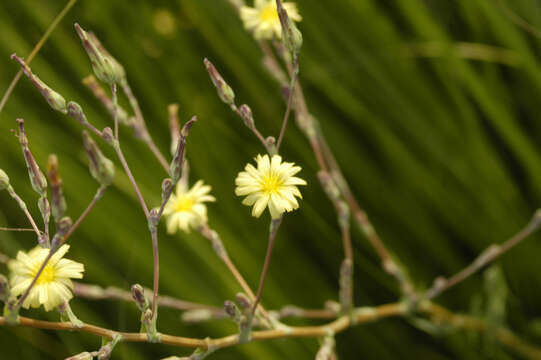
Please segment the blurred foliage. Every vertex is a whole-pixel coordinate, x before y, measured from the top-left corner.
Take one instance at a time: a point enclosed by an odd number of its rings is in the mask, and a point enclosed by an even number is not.
[[[369,214],[384,241],[409,270],[419,286],[428,286],[436,275],[450,275],[463,267],[490,243],[503,241],[523,226],[541,202],[541,125],[538,114],[541,91],[540,40],[515,25],[496,0],[350,0],[328,1],[298,0],[305,43],[301,57],[301,77],[311,111],[317,116],[359,201]],[[262,68],[260,51],[226,0],[129,1],[79,0],[33,62],[32,70],[67,99],[81,103],[90,121],[100,129],[110,124],[110,118],[80,81],[92,70],[72,26],[75,21],[94,32],[125,67],[154,138],[165,153],[169,147],[167,104],[178,101],[184,121],[196,113],[200,119],[191,132],[188,147],[192,181],[201,178],[211,185],[218,201],[209,207],[209,222],[222,236],[232,258],[254,288],[257,283],[266,247],[268,218],[253,219],[234,193],[234,177],[247,161],[264,150],[218,98],[201,61],[208,56],[222,72],[242,102],[250,104],[263,134],[278,134],[284,107],[279,88]],[[287,216],[281,228],[262,303],[272,309],[290,303],[309,308],[320,308],[325,300],[337,297],[338,269],[342,257],[341,240],[333,208],[316,181],[316,163],[307,142],[295,126],[289,126],[282,152],[287,160],[303,165],[302,176],[309,181],[300,210]],[[91,199],[97,186],[88,173],[82,146],[80,125],[51,109],[25,78],[21,80],[0,117],[0,166],[9,174],[16,189],[30,204],[37,200],[30,187],[18,143],[12,133],[16,117],[24,117],[32,151],[42,165],[50,152],[58,154],[71,217],[77,217]],[[70,258],[86,263],[85,282],[123,287],[139,282],[150,287],[152,279],[151,243],[144,218],[125,176],[119,171],[117,181],[71,240]],[[509,358],[513,355],[500,348],[487,349],[459,334],[434,338],[398,318],[352,328],[336,337],[338,353],[341,359],[448,359]],[[240,290],[206,241],[196,234],[169,236],[161,229],[161,293],[218,306]],[[502,258],[500,284],[507,292],[502,322],[529,341],[538,342],[541,311],[540,238],[538,234]],[[66,1],[20,1],[0,1],[0,91],[4,91],[19,67],[8,58],[12,52],[26,56]],[[55,359],[99,347],[99,339],[88,335],[1,327],[2,358]],[[376,255],[359,232],[354,230],[356,305],[375,305],[396,300],[399,291],[393,280],[382,272]],[[217,352],[211,359],[312,359],[319,345],[315,339],[290,339],[243,345]],[[162,172],[151,153],[124,128],[120,136],[127,159],[149,203],[159,204]],[[138,329],[138,314],[133,304],[75,299],[72,306],[82,320],[127,332]],[[226,321],[201,325],[182,325],[178,311],[160,311],[159,330],[190,337],[220,336],[236,332],[235,324]],[[467,312],[476,293],[483,291],[483,277],[478,275],[438,299],[453,310]],[[114,351],[114,359],[155,359],[187,351],[160,345],[122,344]],[[514,60],[511,65],[498,63],[498,57],[486,60],[465,59],[454,47],[458,42],[480,43],[507,50]],[[0,226],[27,226],[23,215],[6,193],[0,193]],[[541,30],[541,3],[529,0],[506,1],[511,9]],[[0,251],[13,256],[18,249],[34,246],[32,234],[0,233]],[[427,58],[417,50],[428,44],[437,49]],[[34,310],[30,316],[57,319],[57,315]]]

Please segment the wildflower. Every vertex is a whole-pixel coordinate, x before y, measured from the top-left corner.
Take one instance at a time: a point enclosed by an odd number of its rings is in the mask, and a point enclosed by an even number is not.
[[[296,185],[306,185],[306,181],[297,177],[293,177],[302,169],[293,163],[283,162],[281,156],[274,154],[270,160],[268,155],[258,155],[255,159],[257,163],[257,169],[251,164],[246,165],[245,171],[239,173],[235,181],[237,187],[235,191],[237,196],[247,196],[242,203],[248,206],[253,206],[252,215],[256,217],[260,216],[267,206],[273,219],[277,219],[285,212],[291,211],[299,207],[296,197],[303,198]]]
[[[254,37],[259,40],[264,39],[270,40],[274,38],[281,39],[282,35],[282,28],[278,14],[275,0],[255,0],[254,7],[243,6],[240,11],[240,16],[247,30],[253,31]],[[302,19],[295,3],[288,2],[283,3],[283,7],[292,21],[301,21]]]
[[[73,297],[72,293],[73,285],[70,278],[82,279],[85,265],[62,257],[69,251],[69,245],[62,245],[51,258],[45,267],[22,305],[25,308],[33,307],[34,308],[44,305],[45,310],[49,311],[69,300]],[[12,295],[17,296],[23,294],[31,283],[48,254],[49,250],[38,246],[27,253],[19,251],[15,260],[12,260],[7,264],[11,272],[10,282]]]
[[[164,209],[163,214],[168,217],[167,222],[167,229],[168,233],[174,233],[179,229],[189,233],[192,228],[196,228],[207,222],[207,210],[204,202],[213,202],[216,200],[214,196],[208,194],[212,188],[208,185],[204,185],[203,181],[199,179],[192,188],[188,190],[187,184],[181,180],[176,187],[176,193],[172,194]]]

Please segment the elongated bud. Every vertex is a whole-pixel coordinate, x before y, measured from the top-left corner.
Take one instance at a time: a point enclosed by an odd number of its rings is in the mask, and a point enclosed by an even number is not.
[[[87,119],[83,111],[81,106],[75,102],[72,101],[68,103],[67,110],[67,114],[71,117],[76,120],[83,125],[89,124],[88,123]]]
[[[97,145],[87,132],[83,130],[83,138],[84,146],[88,156],[89,160],[89,169],[91,174],[101,185],[106,186],[111,184],[114,178],[115,169],[113,162],[105,157]]]
[[[67,114],[66,100],[61,95],[53,90],[44,83],[41,79],[31,72],[30,67],[25,63],[23,59],[19,57],[15,54],[11,54],[11,58],[18,62],[21,66],[25,75],[27,76],[32,83],[39,91],[52,108],[57,111]]]
[[[27,167],[33,190],[42,196],[46,196],[47,188],[47,183],[46,179],[44,175],[41,171],[30,150],[28,146],[28,140],[25,133],[24,128],[24,119],[16,119],[19,127],[19,135],[18,135],[21,146]]]
[[[234,104],[235,95],[232,89],[225,81],[212,63],[205,57],[204,62],[205,66],[213,83],[217,90],[219,96],[221,100],[225,103],[230,105]]]
[[[2,274],[0,274],[0,301],[5,302],[9,299],[10,294],[10,290],[9,283],[6,277]]]
[[[251,108],[248,105],[244,104],[240,106],[239,111],[241,117],[244,123],[248,128],[253,129],[255,125],[253,116]]]
[[[236,296],[236,300],[239,305],[243,310],[246,309],[251,309],[252,305],[252,303],[251,301],[246,294],[242,293],[237,293]]]
[[[160,218],[159,210],[156,208],[152,209],[151,209],[149,214],[148,221],[149,230],[152,232],[156,231]]]
[[[241,313],[237,306],[234,302],[227,300],[224,303],[224,309],[227,315],[234,321],[238,323],[240,321]]]
[[[7,189],[10,185],[10,180],[7,174],[1,169],[0,170],[0,191],[3,190]]]
[[[83,30],[76,22],[74,26],[78,35],[82,42],[84,48],[90,59],[93,70],[98,79],[112,85],[116,83],[120,83],[125,77],[125,72],[123,68],[103,47],[96,36]]]
[[[45,224],[48,224],[50,219],[51,209],[50,204],[46,196],[41,196],[38,200],[38,207],[42,216],[44,220]]]
[[[68,233],[71,228],[73,224],[73,223],[72,219],[68,216],[64,216],[57,222],[56,227],[56,233],[51,241],[51,247],[52,249],[56,249],[60,247],[64,242],[64,236]]]
[[[145,296],[143,287],[139,284],[133,284],[131,288],[131,295],[137,306],[141,311],[144,311],[149,308],[149,304],[148,300]]]
[[[91,354],[88,352],[82,352],[84,353],[77,354],[68,358],[64,359],[67,360],[92,360],[93,358],[92,354]]]
[[[109,145],[113,145],[115,140],[114,136],[113,131],[110,127],[107,127],[102,130],[102,137]]]
[[[294,54],[298,54],[299,51],[302,46],[303,40],[302,34],[288,15],[286,10],[282,5],[282,0],[276,0],[277,10],[281,25],[282,29],[282,37],[284,44],[289,51]]]
[[[179,107],[178,104],[170,104],[168,107],[169,118],[169,122],[171,137],[171,154],[175,155],[174,154],[177,147],[180,136],[180,128],[178,114]]]
[[[56,223],[63,217],[66,211],[67,207],[66,201],[64,197],[62,185],[62,180],[58,172],[58,159],[55,154],[51,154],[48,159],[47,170],[47,177],[48,177],[51,189],[50,195],[51,201],[51,211]]]
[[[186,139],[193,124],[197,121],[197,117],[195,116],[183,126],[174,156],[170,166],[169,174],[173,183],[176,184],[180,179],[182,175],[185,147],[186,143]]]
[[[164,179],[162,183],[162,193],[161,195],[162,199],[162,203],[165,203],[167,199],[172,191],[173,186],[172,181],[171,179],[167,178],[168,179]]]

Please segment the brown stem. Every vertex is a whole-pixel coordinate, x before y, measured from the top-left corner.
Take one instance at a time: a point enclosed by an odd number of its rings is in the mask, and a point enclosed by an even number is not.
[[[538,210],[534,215],[531,221],[518,233],[500,245],[494,244],[485,249],[472,263],[456,274],[449,279],[442,278],[440,277],[435,280],[433,285],[426,293],[425,298],[431,300],[450,288],[460,283],[504,254],[530,236],[541,227],[541,210]]]
[[[263,268],[259,283],[257,293],[254,302],[252,306],[252,316],[254,315],[258,305],[261,299],[263,287],[265,282],[269,267],[272,256],[276,235],[279,227],[282,221],[282,216],[278,219],[271,220],[271,232],[270,230],[268,245],[266,254]]]
[[[94,197],[90,203],[87,207],[72,226],[63,238],[62,243],[66,242],[68,239],[78,227],[87,216],[94,207],[96,204],[102,197],[106,189],[106,186],[101,186],[97,191]]]
[[[54,247],[56,248],[50,248],[46,258],[45,259],[38,270],[31,283],[20,298],[18,300],[15,305],[15,308],[12,310],[16,312],[20,309],[24,301],[28,296],[31,290],[34,286],[44,269],[51,258],[58,249],[58,247]]]
[[[41,235],[41,232],[37,226],[25,203],[24,202],[18,195],[11,186],[8,186],[7,190],[10,196],[17,202],[19,206],[26,216],[30,223],[34,232],[35,232],[39,239]]]
[[[0,227],[0,231],[4,231],[19,232],[32,232],[36,231],[34,229],[24,228],[14,228]]]

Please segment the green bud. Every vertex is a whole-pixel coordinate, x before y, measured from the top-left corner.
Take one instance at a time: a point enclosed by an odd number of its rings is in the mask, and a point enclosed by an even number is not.
[[[144,290],[142,286],[138,284],[136,284],[131,287],[131,295],[137,306],[142,312],[147,311],[145,310],[149,308],[149,302],[147,298],[146,298],[144,294]]]
[[[303,43],[303,39],[302,34],[298,29],[293,21],[291,20],[282,4],[281,0],[276,0],[277,10],[281,25],[282,29],[282,37],[284,44],[289,51],[294,54],[298,54],[298,53],[301,48]]]
[[[0,190],[4,190],[8,188],[10,185],[10,180],[7,174],[1,169],[0,170]]]
[[[248,105],[244,104],[242,105],[241,105],[239,109],[239,113],[244,123],[248,128],[253,129],[255,125],[255,124],[251,108]]]
[[[173,159],[170,165],[170,169],[169,174],[171,178],[173,184],[177,184],[180,179],[182,175],[184,159],[184,154],[187,136],[192,125],[197,121],[197,117],[195,116],[183,126],[177,146]]]
[[[47,190],[47,183],[46,179],[44,175],[41,171],[30,150],[28,146],[28,140],[25,133],[24,126],[24,119],[16,119],[19,126],[19,140],[23,153],[27,167],[29,175],[33,190],[42,196],[42,197],[46,196]]]
[[[232,105],[234,104],[235,94],[231,87],[228,85],[214,66],[206,57],[204,61],[205,66],[213,83],[217,90],[219,96],[222,101],[227,104]]]
[[[76,22],[74,26],[76,31],[82,42],[84,48],[90,59],[93,70],[98,79],[107,83],[110,85],[123,81],[125,77],[125,72],[122,66],[108,53],[94,34],[84,31]]]
[[[105,157],[97,145],[87,132],[83,130],[83,138],[84,146],[88,156],[89,160],[89,169],[91,174],[101,185],[106,186],[111,184],[114,178],[115,170],[114,165],[112,161]]]
[[[53,90],[44,83],[41,79],[31,72],[30,67],[25,63],[23,59],[19,57],[15,54],[11,54],[11,58],[18,62],[21,66],[25,74],[39,91],[52,108],[55,110],[66,114],[67,112],[66,102],[63,96]]]

